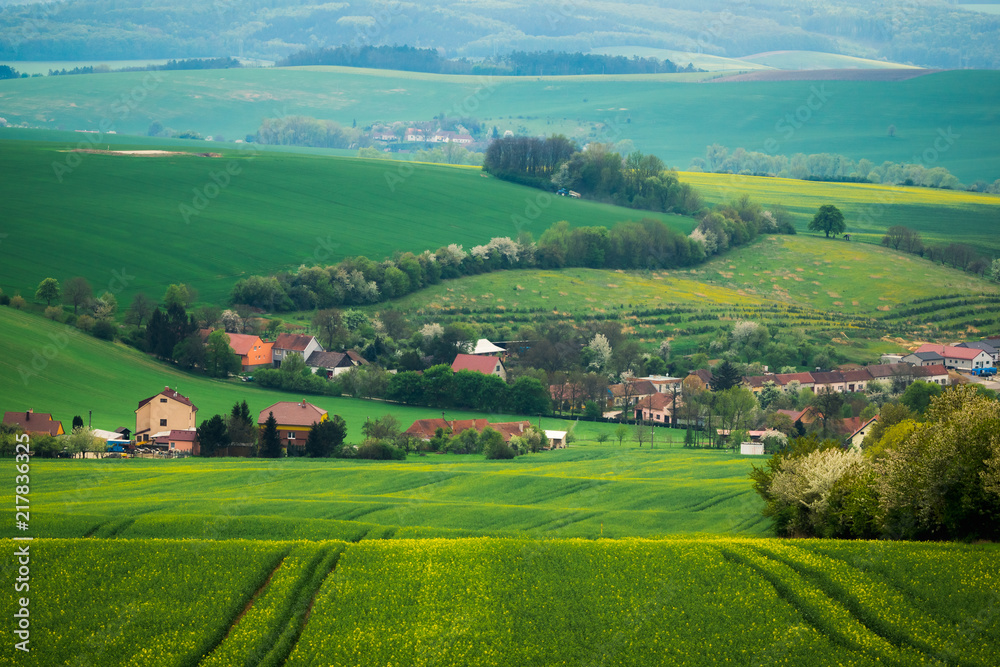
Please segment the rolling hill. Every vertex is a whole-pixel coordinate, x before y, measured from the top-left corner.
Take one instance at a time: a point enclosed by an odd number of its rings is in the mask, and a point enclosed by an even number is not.
[[[117,143],[116,151],[166,149],[174,153],[160,156],[72,152],[78,144],[64,139],[52,143],[5,141],[0,156],[0,195],[6,203],[0,287],[8,294],[19,292],[30,298],[41,278],[85,276],[98,292],[109,288],[125,306],[139,290],[159,299],[168,284],[182,282],[196,286],[203,301],[224,304],[233,283],[241,277],[293,269],[302,264],[331,264],[348,255],[365,255],[378,261],[398,251],[434,250],[450,243],[478,245],[495,236],[516,236],[523,230],[538,235],[556,220],[568,220],[574,225],[612,225],[623,220],[653,217],[668,221],[686,233],[695,225],[693,219],[631,210],[551,195],[483,176],[478,169],[289,153],[244,151],[212,144],[220,157],[202,157],[191,152],[191,143],[159,145]]]
[[[963,182],[1000,179],[1000,167],[994,157],[1000,149],[995,109],[1000,108],[1000,71],[947,71],[896,82],[855,80],[734,82],[703,85],[695,83],[712,74],[485,78],[328,67],[200,71],[196,72],[122,73],[20,79],[0,82],[0,114],[12,125],[24,123],[34,127],[97,130],[102,122],[119,133],[144,134],[154,120],[178,131],[189,129],[233,139],[255,132],[263,119],[298,114],[364,126],[377,122],[430,120],[443,112],[450,116],[475,116],[487,129],[532,134],[563,133],[582,142],[632,140],[636,147],[683,169],[711,143],[760,151],[769,139],[778,144],[770,152],[783,154],[837,152],[858,160],[905,162],[919,161],[928,166],[945,166]],[[940,130],[950,128],[959,138],[944,151],[930,152]],[[898,127],[894,138],[886,134],[890,123]]]

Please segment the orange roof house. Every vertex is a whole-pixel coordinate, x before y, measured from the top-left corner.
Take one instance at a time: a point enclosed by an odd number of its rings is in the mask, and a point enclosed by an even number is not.
[[[163,391],[139,402],[136,412],[136,427],[135,432],[136,442],[149,442],[152,438],[163,435],[168,435],[171,430],[184,430],[196,428],[196,415],[198,408],[186,397],[169,387],[165,387]]]
[[[6,426],[16,427],[29,434],[48,435],[56,436],[65,434],[61,421],[54,421],[50,413],[34,413],[32,409],[21,412],[4,412],[3,423]]]
[[[502,361],[498,358],[490,356],[480,355],[473,355],[461,353],[456,356],[452,366],[453,373],[462,370],[466,370],[478,372],[488,375],[495,375],[506,381],[506,373]]]
[[[258,425],[263,428],[267,421],[272,412],[276,420],[282,447],[289,448],[304,447],[313,423],[320,423],[329,419],[327,411],[302,399],[298,402],[282,401],[269,406],[261,411],[258,420]]]
[[[272,365],[272,348],[275,343],[263,341],[259,336],[248,334],[227,333],[231,349],[240,357],[242,371],[249,371]],[[203,341],[207,341],[208,337],[212,332],[207,329],[202,329],[199,333]]]
[[[511,437],[521,434],[532,425],[527,421],[496,423],[489,423],[487,419],[449,420],[442,418],[434,419],[418,419],[403,433],[409,436],[426,441],[434,437],[438,428],[442,429],[446,435],[456,435],[468,429],[473,429],[480,433],[488,427],[498,431],[502,436],[505,442],[509,442]]]

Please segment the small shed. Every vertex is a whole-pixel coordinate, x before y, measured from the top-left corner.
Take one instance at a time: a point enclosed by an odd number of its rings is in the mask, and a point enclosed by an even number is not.
[[[764,455],[764,447],[763,443],[745,442],[741,442],[741,455]]]
[[[551,448],[566,448],[566,441],[567,431],[550,430],[545,430],[546,438],[547,436]]]

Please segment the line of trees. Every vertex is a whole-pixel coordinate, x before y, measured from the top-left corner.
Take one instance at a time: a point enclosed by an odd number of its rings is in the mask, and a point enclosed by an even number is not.
[[[967,187],[944,167],[926,167],[920,164],[885,161],[878,165],[865,158],[856,161],[844,155],[827,153],[809,154],[797,153],[789,156],[750,150],[740,147],[730,151],[728,147],[718,144],[712,144],[706,148],[705,157],[692,159],[690,166],[691,171],[737,174],[839,182],[873,183],[951,189],[968,189],[974,191],[1000,194],[1000,178],[991,184],[980,180]]]
[[[358,128],[345,128],[333,121],[298,115],[277,118],[264,118],[254,138],[257,143],[271,145],[286,145],[332,148],[350,148],[366,142],[365,136]]]
[[[631,74],[689,72],[698,71],[690,64],[685,68],[680,68],[672,62],[651,57],[647,58],[549,51],[543,52],[516,51],[475,62],[464,59],[447,59],[436,49],[394,45],[366,46],[356,47],[347,45],[313,50],[302,50],[277,62],[278,67],[317,65],[383,69],[449,74],[525,76],[599,74]]]
[[[985,257],[974,247],[968,244],[952,242],[932,245],[924,243],[919,232],[902,225],[895,225],[888,228],[880,243],[886,247],[913,254],[981,276],[988,275],[992,279],[1000,282],[1000,259],[991,260]]]

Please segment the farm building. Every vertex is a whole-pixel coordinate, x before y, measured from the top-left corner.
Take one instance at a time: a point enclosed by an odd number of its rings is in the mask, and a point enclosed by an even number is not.
[[[325,374],[328,379],[347,371],[356,366],[369,364],[370,363],[354,350],[342,352],[315,351],[306,359],[306,365],[311,368],[313,373],[318,373],[320,369],[325,369]]]
[[[512,436],[523,434],[532,425],[526,421],[497,423],[490,423],[485,419],[455,420],[447,420],[442,418],[416,420],[403,434],[422,440],[427,441],[434,437],[439,427],[446,434],[455,435],[469,429],[473,429],[480,433],[488,427],[497,431],[502,435],[505,442],[509,442]]]

